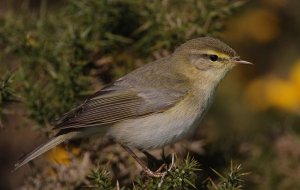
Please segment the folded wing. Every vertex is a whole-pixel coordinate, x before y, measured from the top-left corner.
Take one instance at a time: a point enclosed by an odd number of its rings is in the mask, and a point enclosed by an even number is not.
[[[168,67],[163,60],[162,61],[149,64],[118,80],[111,85],[97,92],[86,100],[84,103],[67,113],[55,123],[55,129],[72,129],[89,127],[100,126],[114,123],[133,118],[146,116],[150,114],[161,112],[166,110],[173,106],[184,98],[188,91],[187,86],[185,82],[185,78],[181,76],[175,76],[167,72],[161,72],[156,69],[155,64],[160,64],[161,68],[163,66]]]

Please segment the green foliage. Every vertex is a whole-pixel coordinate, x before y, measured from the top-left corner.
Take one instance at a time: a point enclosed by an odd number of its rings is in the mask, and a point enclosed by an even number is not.
[[[4,48],[2,56],[10,54],[19,59],[21,63],[17,72],[19,83],[18,92],[22,97],[32,119],[41,124],[47,123],[67,111],[93,90],[93,76],[97,76],[106,83],[125,74],[139,65],[143,64],[145,60],[152,59],[152,53],[159,52],[163,50],[169,51],[179,44],[188,39],[205,35],[216,35],[223,27],[224,22],[241,3],[236,1],[206,0],[201,1],[195,0],[174,1],[170,2],[157,0],[151,1],[118,0],[114,1],[106,0],[88,0],[66,1],[62,8],[53,10],[47,7],[48,1],[43,0],[39,11],[33,13],[28,7],[28,1],[18,13],[10,11],[0,22],[3,27],[0,28],[0,43]],[[105,59],[109,60],[107,64],[102,64]]]
[[[193,159],[188,156],[184,161],[175,164],[174,168],[167,172],[166,176],[162,178],[152,178],[147,176],[143,177],[138,177],[133,184],[133,189],[137,190],[152,189],[160,189],[164,190],[171,189],[196,189],[195,185],[197,178],[197,171],[199,171],[199,164]],[[96,189],[116,189],[112,184],[111,179],[109,179],[109,174],[106,170],[102,170],[96,169],[98,170],[93,170],[89,178],[93,187]]]
[[[166,175],[162,178],[152,178],[147,176],[141,177],[137,177],[134,181],[132,189],[137,190],[150,190],[154,189],[169,190],[183,190],[185,189],[190,190],[194,189],[213,190],[243,190],[243,177],[248,174],[241,171],[242,170],[241,165],[233,165],[231,162],[230,170],[224,175],[222,175],[218,172],[214,170],[214,172],[218,175],[219,179],[217,184],[211,180],[207,180],[208,184],[204,188],[199,181],[198,175],[201,170],[198,162],[188,156],[185,161],[177,162],[173,168],[168,171]],[[92,185],[91,187],[95,189],[115,189],[117,188],[112,182],[109,176],[109,174],[106,170],[102,170],[98,169],[92,171],[90,177],[89,175],[89,180]],[[126,189],[126,187],[117,187],[121,189]]]
[[[165,190],[172,189],[183,189],[181,190],[188,189],[196,189],[197,172],[198,171],[200,170],[198,162],[188,156],[183,162],[176,163],[175,166],[171,170],[167,172],[166,176],[162,179],[158,178],[153,178],[139,179],[138,178],[134,184],[134,189],[136,190],[151,189],[157,189],[159,186],[159,189]]]
[[[11,84],[13,81],[13,75],[9,74],[6,74],[0,78],[0,128],[2,127],[1,118],[2,117],[4,108],[6,104],[10,102],[15,101],[16,96],[14,91],[11,86]]]
[[[212,170],[216,173],[220,179],[220,180],[217,185],[212,181],[210,181],[210,185],[209,189],[212,190],[242,190],[243,188],[243,181],[244,183],[243,177],[246,175],[248,175],[248,173],[245,173],[241,172],[242,168],[241,165],[233,165],[232,161],[231,163],[230,169],[229,171],[225,176],[221,174],[215,170]]]
[[[11,86],[11,84],[13,81],[13,75],[11,74],[6,74],[0,78],[0,107],[4,106],[4,104],[12,101],[15,100],[15,93]]]
[[[112,184],[112,182],[109,175],[109,172],[103,169],[103,170],[98,169],[100,168],[95,168],[97,169],[92,170],[90,175],[88,176],[90,183],[92,184],[88,187],[92,189],[106,190],[110,190],[115,189]]]

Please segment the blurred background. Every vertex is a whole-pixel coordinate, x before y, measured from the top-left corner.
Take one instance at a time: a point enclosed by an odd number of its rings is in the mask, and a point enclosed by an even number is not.
[[[136,164],[119,146],[109,140],[96,138],[74,141],[62,145],[37,159],[32,163],[13,173],[9,173],[16,160],[52,135],[51,122],[76,105],[86,97],[117,78],[146,63],[169,54],[180,44],[189,39],[202,36],[211,36],[220,38],[234,48],[243,59],[252,62],[254,66],[241,66],[234,69],[219,86],[213,105],[193,137],[165,148],[167,153],[176,152],[178,159],[184,159],[188,152],[200,165],[199,182],[209,178],[217,183],[219,179],[211,168],[221,173],[226,172],[231,162],[242,164],[242,172],[250,172],[243,179],[243,189],[273,190],[300,189],[300,38],[300,0],[261,0],[245,1],[223,0],[163,0],[159,1],[105,0],[48,1],[44,0],[1,0],[0,5],[0,170],[0,189],[79,189],[90,184],[89,176],[91,169],[105,167],[114,183],[118,180],[121,186],[132,188],[132,182],[140,173],[140,168]],[[161,150],[153,150],[153,154],[159,157]],[[197,189],[207,189],[202,184]]]

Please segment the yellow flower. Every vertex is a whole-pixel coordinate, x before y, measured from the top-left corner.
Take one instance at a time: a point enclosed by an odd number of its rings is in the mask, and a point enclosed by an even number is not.
[[[266,96],[265,98],[268,105],[274,107],[288,111],[295,111],[299,110],[300,107],[298,95],[298,90],[296,86],[290,81],[285,81],[277,79],[271,79],[266,83],[266,87],[265,93],[266,91]]]
[[[246,98],[252,108],[257,111],[265,110],[272,107],[292,112],[299,113],[300,109],[300,60],[295,63],[291,70],[288,79],[286,80],[279,79],[273,76],[271,77],[266,77],[252,81],[246,90]]]
[[[59,147],[54,148],[50,150],[47,154],[47,158],[50,162],[55,163],[61,164],[64,165],[69,165],[70,163],[70,153],[68,152],[63,148],[59,146]]]
[[[300,59],[297,61],[296,62],[292,68],[289,77],[290,75],[290,80],[298,86],[299,92],[300,94]]]

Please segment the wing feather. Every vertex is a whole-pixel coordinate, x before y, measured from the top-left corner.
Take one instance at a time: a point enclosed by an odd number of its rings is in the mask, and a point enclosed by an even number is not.
[[[148,64],[138,69],[116,81],[112,84],[106,87],[92,95],[84,102],[80,105],[64,115],[60,119],[56,121],[54,128],[60,130],[70,130],[87,127],[107,125],[129,119],[144,116],[155,113],[162,112],[174,106],[178,102],[182,100],[188,92],[188,79],[180,74],[174,75],[170,72],[172,68],[165,58],[162,60]],[[161,64],[158,68],[156,64]],[[156,69],[164,67],[166,69]]]
[[[144,100],[139,96],[135,93],[129,92],[125,92],[123,93],[113,93],[109,96],[99,97],[94,98],[96,99],[89,99],[79,106],[63,116],[55,125],[55,129],[62,129],[84,127],[96,124],[100,126],[105,124],[117,122],[117,121],[133,117],[141,114],[139,109]]]

